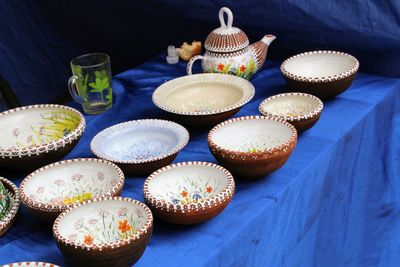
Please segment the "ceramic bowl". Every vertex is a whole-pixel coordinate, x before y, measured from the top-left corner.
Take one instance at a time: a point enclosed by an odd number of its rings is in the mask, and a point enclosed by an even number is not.
[[[95,136],[91,143],[91,149],[94,154],[99,157],[118,164],[126,174],[133,175],[147,175],[156,170],[172,162],[180,151],[185,147],[189,140],[189,133],[184,127],[176,123],[164,120],[152,119],[147,119],[143,120],[137,120],[121,123],[108,128],[102,131]]]
[[[0,181],[4,186],[8,193],[9,199],[10,197],[10,202],[7,210],[5,216],[4,215],[0,221],[0,236],[1,236],[11,227],[15,220],[19,208],[20,202],[19,195],[19,191],[15,184],[8,180],[2,177],[0,177]]]
[[[31,261],[27,262],[23,262],[11,263],[4,265],[0,266],[3,267],[36,267],[34,266],[41,267],[61,267],[59,266],[54,264],[42,262],[34,262]]]
[[[314,95],[322,99],[329,99],[345,91],[351,84],[355,77],[359,67],[359,63],[356,58],[346,53],[333,51],[313,51],[296,55],[285,60],[281,66],[281,71],[287,83],[288,90],[293,91],[302,92]]]
[[[214,125],[230,117],[239,111],[241,107],[250,101],[254,97],[255,90],[252,84],[248,81],[242,78],[226,74],[195,74],[174,79],[163,84],[154,91],[152,99],[155,105],[161,109],[172,114],[175,119],[181,121],[185,124],[192,126],[203,126]]]
[[[260,104],[259,109],[260,112],[263,116],[276,118],[284,120],[288,122],[294,126],[299,133],[312,127],[318,120],[323,108],[323,104],[320,99],[312,95],[301,93],[286,93],[272,96],[266,99]]]
[[[215,164],[204,162],[184,162],[167,166],[153,173],[146,180],[144,186],[144,198],[146,202],[157,216],[166,221],[177,224],[196,224],[211,219],[220,213],[229,203],[235,191],[235,184],[232,175],[224,168]]]
[[[53,224],[53,234],[57,244],[61,251],[69,262],[74,266],[83,266],[87,267],[94,266],[98,267],[105,266],[109,267],[116,266],[130,266],[136,262],[142,255],[150,239],[152,233],[153,221],[152,213],[147,206],[140,202],[129,198],[113,197],[95,199],[69,208],[60,215]]]
[[[291,124],[279,119],[260,116],[247,116],[230,119],[216,126],[208,133],[208,144],[212,153],[219,163],[235,174],[243,178],[256,178],[261,177],[281,167],[287,161],[297,142],[297,134],[296,130]]]
[[[50,105],[37,105],[27,106],[10,110],[0,113],[0,127],[2,130],[0,133],[0,167],[18,170],[33,170],[39,167],[58,160],[65,156],[77,143],[84,131],[85,125],[85,120],[82,114],[76,110],[65,106],[48,104]]]
[[[34,214],[48,221],[53,222],[60,213],[75,204],[100,196],[114,196],[119,195],[122,191],[125,179],[122,170],[114,164],[100,159],[83,158],[57,162],[46,166],[39,169],[27,176],[22,182],[20,186],[20,197],[23,204]]]
[[[1,181],[0,182],[0,221],[4,219],[9,210],[11,200],[11,196],[10,196],[8,191]]]

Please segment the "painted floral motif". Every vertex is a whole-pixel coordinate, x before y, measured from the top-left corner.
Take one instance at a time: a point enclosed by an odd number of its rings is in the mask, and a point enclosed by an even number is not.
[[[3,219],[8,212],[10,208],[10,203],[11,201],[10,196],[3,184],[0,181],[0,221]]]
[[[150,138],[151,139],[144,138],[131,143],[127,146],[126,144],[122,143],[116,146],[110,151],[112,155],[120,160],[141,160],[156,157],[160,155],[164,154],[170,151],[170,144],[164,141],[158,139],[154,139]]]
[[[254,59],[243,60],[241,61],[237,61],[237,59],[233,59],[229,60],[226,60],[222,62],[215,60],[208,60],[205,66],[205,68],[206,72],[213,73],[218,73],[229,74],[248,79],[256,72],[256,64],[254,60]]]
[[[294,102],[289,102],[285,104],[287,105],[277,104],[271,104],[267,106],[264,107],[265,111],[278,116],[295,117],[296,117],[308,114],[313,111],[315,107],[314,106],[307,103],[300,103],[298,101]]]
[[[176,185],[167,185],[166,188],[165,193],[161,194],[155,194],[156,197],[169,200],[173,204],[187,204],[203,202],[209,197],[213,195],[218,193],[221,187],[220,181],[215,179],[209,178],[201,178],[203,177],[195,178],[185,177],[181,180],[178,180]]]
[[[88,217],[76,219],[73,224],[75,232],[68,235],[67,240],[80,243],[90,246],[95,244],[97,245],[105,243],[115,242],[120,240],[127,239],[143,227],[146,220],[142,212],[138,209],[133,208],[129,209],[126,207],[121,207],[114,212],[100,208],[97,213],[89,214]]]
[[[65,136],[73,131],[79,125],[80,119],[76,114],[71,111],[65,110],[59,110],[41,114],[41,122],[37,125],[33,125],[28,128],[14,128],[11,133],[15,140],[16,147],[21,148],[32,146],[42,145],[49,142],[57,140]]]
[[[236,140],[237,142],[234,149],[236,151],[245,152],[249,152],[253,153],[262,152],[266,150],[271,149],[283,143],[283,140],[271,137],[271,136],[267,134],[264,136],[256,136],[240,141]]]

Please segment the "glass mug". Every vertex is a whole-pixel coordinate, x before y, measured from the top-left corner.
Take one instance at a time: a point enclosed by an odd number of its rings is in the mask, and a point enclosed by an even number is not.
[[[68,83],[69,92],[74,100],[82,105],[84,112],[88,114],[98,114],[103,112],[112,107],[112,86],[111,84],[112,80],[110,58],[107,54],[99,53],[92,53],[79,56],[71,60],[70,63],[73,75],[69,78]]]

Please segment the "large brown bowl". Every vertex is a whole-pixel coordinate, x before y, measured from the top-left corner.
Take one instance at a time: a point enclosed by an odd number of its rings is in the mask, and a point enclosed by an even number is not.
[[[142,256],[151,237],[153,226],[153,217],[149,208],[141,202],[129,198],[113,197],[100,198],[77,205],[66,210],[55,221],[53,227],[53,234],[59,248],[68,261],[72,266],[99,267],[125,267],[132,266]]]
[[[15,184],[10,181],[6,178],[0,177],[0,182],[2,183],[6,190],[10,199],[9,207],[7,209],[5,216],[2,216],[2,218],[0,221],[0,237],[10,228],[15,221],[16,219],[20,203],[19,195],[19,191]]]
[[[37,105],[27,106],[6,111],[0,114],[0,127],[2,130],[0,134],[0,167],[3,168],[21,171],[31,171],[40,167],[61,159],[72,150],[78,142],[84,131],[85,127],[85,120],[82,114],[76,110],[67,106],[49,104],[45,105]]]
[[[343,92],[351,85],[356,75],[359,68],[359,63],[356,58],[346,53],[334,51],[313,51],[299,54],[286,59],[281,66],[281,71],[287,84],[287,90],[293,92],[301,92],[314,95],[324,100],[330,99]]]
[[[235,174],[243,178],[253,179],[261,177],[281,167],[287,161],[297,142],[297,134],[296,130],[291,124],[279,119],[260,116],[245,116],[231,119],[221,123],[213,128],[208,135],[208,142],[209,148],[214,156],[220,164]]]
[[[176,224],[198,224],[214,217],[224,210],[230,201],[234,193],[235,185],[232,175],[225,169],[215,164],[206,162],[184,162],[167,166],[155,172],[146,179],[144,186],[144,198],[146,202],[155,214],[163,220]]]

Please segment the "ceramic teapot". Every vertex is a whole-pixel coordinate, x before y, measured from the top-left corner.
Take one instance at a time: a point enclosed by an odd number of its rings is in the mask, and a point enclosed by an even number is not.
[[[258,70],[261,68],[265,61],[267,55],[267,51],[270,44],[276,37],[270,34],[266,35],[259,41],[250,45],[247,35],[240,29],[232,26],[233,20],[233,15],[230,9],[226,7],[222,7],[219,12],[219,18],[221,26],[210,33],[207,38],[204,45],[206,51],[203,56],[199,55],[192,58],[187,65],[187,72],[190,76],[192,73],[192,65],[197,60],[201,60],[203,72],[222,73],[235,75],[243,78],[248,79]],[[225,22],[224,15],[227,14],[227,23]]]

